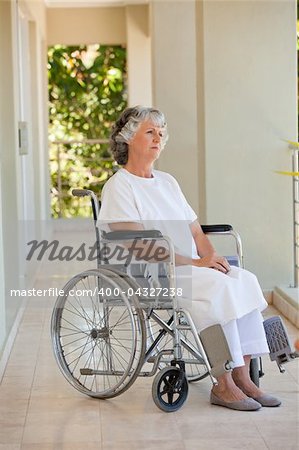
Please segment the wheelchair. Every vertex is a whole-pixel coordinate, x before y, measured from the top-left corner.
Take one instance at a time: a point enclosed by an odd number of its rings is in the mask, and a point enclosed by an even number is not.
[[[184,310],[179,306],[175,289],[175,279],[174,248],[171,240],[156,230],[147,230],[101,231],[97,225],[97,220],[99,216],[100,204],[93,191],[84,189],[75,189],[72,194],[79,197],[90,196],[94,221],[98,255],[96,269],[83,271],[71,278],[66,284],[57,300],[52,314],[51,327],[51,336],[55,358],[62,373],[70,384],[80,392],[99,399],[106,399],[116,397],[129,389],[137,378],[155,376],[152,388],[153,399],[158,408],[166,412],[177,411],[185,402],[188,395],[188,383],[199,381],[209,376],[213,384],[217,376],[231,369],[231,356],[221,327],[217,325],[210,327],[198,334],[189,312]],[[166,262],[153,262],[136,261],[130,264],[111,263],[108,257],[109,246],[121,245],[127,249],[133,241],[145,243],[162,243],[167,248],[169,257]],[[240,237],[230,225],[207,225],[202,227],[205,233],[217,235],[229,235],[233,237],[236,247],[236,256],[227,258],[231,264],[243,266],[242,244]],[[260,361],[253,359],[250,370],[253,381],[258,384],[262,371]],[[158,273],[159,289],[156,284],[151,296],[151,291],[154,281],[148,269],[149,263]],[[215,337],[219,344],[216,352],[214,347]]]

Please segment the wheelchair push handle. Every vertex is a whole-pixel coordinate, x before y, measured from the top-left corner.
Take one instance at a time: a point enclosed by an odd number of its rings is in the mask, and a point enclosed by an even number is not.
[[[204,233],[224,233],[229,232],[233,230],[233,228],[231,225],[227,224],[216,224],[212,225],[201,225],[202,229]]]
[[[94,220],[96,222],[98,218],[99,214],[100,207],[100,203],[94,191],[87,189],[74,189],[72,190],[72,194],[73,196],[82,197],[88,196],[91,198],[92,208]]]
[[[73,189],[72,191],[72,195],[75,196],[79,197],[90,196],[93,191],[86,189]]]

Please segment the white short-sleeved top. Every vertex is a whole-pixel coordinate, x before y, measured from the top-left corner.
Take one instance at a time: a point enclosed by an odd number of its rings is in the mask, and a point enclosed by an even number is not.
[[[153,178],[145,178],[134,175],[122,168],[108,180],[103,189],[101,199],[102,203],[99,218],[99,225],[101,228],[103,224],[119,222],[137,222],[142,224],[145,229],[157,229],[171,238],[177,251],[179,251],[183,254],[197,256],[196,249],[190,229],[190,224],[196,220],[197,216],[187,201],[178,184],[174,177],[167,173],[153,169]]]

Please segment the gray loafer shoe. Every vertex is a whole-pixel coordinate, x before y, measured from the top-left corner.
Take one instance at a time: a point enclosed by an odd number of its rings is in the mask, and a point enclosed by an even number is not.
[[[272,396],[267,394],[264,394],[258,397],[254,397],[253,399],[265,407],[277,407],[281,405],[281,401],[278,399]]]
[[[227,402],[219,398],[212,392],[211,392],[210,396],[210,400],[211,404],[222,406],[231,409],[242,411],[255,411],[260,409],[261,408],[261,404],[257,401],[251,398],[247,398],[242,400],[231,402]]]

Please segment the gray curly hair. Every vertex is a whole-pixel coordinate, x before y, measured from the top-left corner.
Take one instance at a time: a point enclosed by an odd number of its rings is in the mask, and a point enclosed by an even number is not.
[[[161,148],[163,149],[168,139],[167,126],[164,115],[160,110],[148,107],[136,106],[125,109],[113,126],[110,141],[110,149],[113,156],[117,163],[124,166],[128,160],[128,143],[132,138],[136,132],[140,124],[144,121],[148,120],[152,121],[155,126],[162,128]]]

